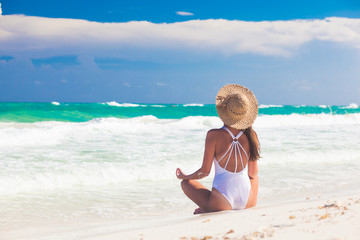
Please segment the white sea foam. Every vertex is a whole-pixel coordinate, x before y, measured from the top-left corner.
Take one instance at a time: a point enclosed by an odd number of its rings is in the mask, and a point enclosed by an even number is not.
[[[276,107],[279,108],[284,106],[282,105],[267,105],[261,104],[260,103],[259,108],[265,108]]]
[[[294,107],[298,108],[307,106],[305,105],[295,105]]]
[[[341,107],[339,108],[346,109],[356,109],[360,107],[355,103],[352,103],[347,106],[345,107]]]
[[[92,120],[88,122],[77,123],[71,122],[58,122],[54,121],[31,123],[8,123],[0,122],[0,147],[53,146],[81,137],[85,140],[93,135],[97,134],[110,136],[119,133],[126,133],[134,131],[145,131],[155,133],[172,131],[174,132],[186,130],[189,131],[205,131],[206,129],[223,126],[221,120],[217,117],[213,117],[193,116],[180,119],[159,119],[154,116],[150,115],[128,119],[108,118],[100,118]],[[360,114],[333,115],[325,114],[310,114],[306,115],[294,114],[289,115],[263,115],[258,117],[254,124],[254,128],[258,129],[267,128],[294,128],[327,126],[338,127],[350,125],[356,125],[360,123]]]
[[[69,162],[64,159],[60,161],[55,161],[51,163],[45,163],[34,165],[31,172],[18,172],[15,174],[9,174],[0,177],[2,183],[0,187],[0,192],[2,196],[10,194],[23,193],[33,193],[37,191],[51,191],[76,189],[80,187],[97,187],[120,184],[130,184],[139,181],[155,181],[168,180],[174,178],[174,170],[178,166],[170,162],[164,162],[161,167],[148,165],[144,166],[139,165],[139,161],[129,162],[87,162],[84,157],[80,163],[73,163]],[[20,168],[25,167],[23,164],[13,165]],[[57,159],[62,159],[58,155]],[[113,159],[120,161],[122,159]],[[66,157],[72,157],[68,155]]]
[[[72,132],[73,128],[71,123],[51,122],[40,122],[36,123],[0,123],[0,147],[12,147],[16,146],[21,147],[31,146],[38,147],[53,146],[61,143],[63,139],[67,138]]]
[[[130,103],[119,103],[115,101],[112,101],[104,103],[110,106],[123,107],[132,107],[147,106],[145,105],[136,104]]]
[[[60,103],[58,102],[52,101],[54,102],[50,102],[54,105],[60,105]]]
[[[192,103],[190,104],[185,104],[182,106],[187,107],[203,107],[204,105],[205,104]]]
[[[152,107],[165,107],[165,105],[149,105]]]
[[[323,108],[327,108],[329,106],[325,105],[318,105],[318,107]]]
[[[284,115],[264,115],[257,118],[254,124],[255,127],[260,128],[271,128],[280,127],[284,128],[291,127],[317,126],[341,126],[346,125],[359,124],[360,120],[360,114],[333,115],[322,113],[324,114],[312,114],[302,115],[298,114]]]

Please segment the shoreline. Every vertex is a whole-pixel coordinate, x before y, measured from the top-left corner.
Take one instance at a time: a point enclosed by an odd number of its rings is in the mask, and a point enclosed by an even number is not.
[[[154,218],[143,218],[133,219],[126,224],[130,228],[124,228],[124,221],[99,221],[95,223],[80,223],[72,225],[62,225],[37,228],[22,229],[0,233],[1,239],[7,240],[64,239],[68,240],[77,239],[87,240],[150,239],[162,240],[169,239],[194,240],[207,239],[237,239],[246,240],[266,238],[277,239],[339,239],[357,239],[360,234],[360,229],[357,225],[360,221],[360,192],[352,193],[343,193],[337,192],[332,196],[321,196],[315,195],[308,197],[301,201],[282,203],[270,203],[258,205],[257,207],[238,211],[227,211],[197,215],[193,216],[190,208],[180,212]]]

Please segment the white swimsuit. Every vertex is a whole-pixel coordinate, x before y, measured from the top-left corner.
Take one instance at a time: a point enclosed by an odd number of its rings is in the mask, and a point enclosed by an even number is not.
[[[237,136],[233,135],[230,130],[225,127],[223,127],[231,136],[234,139],[226,153],[217,161],[214,156],[215,176],[213,182],[213,187],[221,193],[228,201],[232,207],[232,209],[244,209],[247,203],[249,195],[251,188],[250,180],[248,174],[248,169],[247,164],[244,168],[242,157],[240,152],[243,151],[248,160],[246,152],[238,141],[239,137],[244,133],[241,130]],[[229,172],[226,168],[230,159],[235,153],[235,168],[234,172]],[[239,172],[235,172],[237,171],[237,159],[239,155],[243,169]],[[228,153],[229,156],[223,169],[219,164],[224,158]]]

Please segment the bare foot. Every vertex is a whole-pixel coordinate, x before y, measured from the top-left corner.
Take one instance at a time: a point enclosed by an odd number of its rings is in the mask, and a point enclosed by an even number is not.
[[[195,215],[198,214],[206,213],[206,211],[199,207],[200,208],[195,209],[193,214]]]

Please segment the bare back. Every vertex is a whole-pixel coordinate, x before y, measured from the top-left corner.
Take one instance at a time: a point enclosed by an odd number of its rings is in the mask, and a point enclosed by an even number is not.
[[[218,161],[222,158],[229,159],[227,166],[226,161],[222,161],[218,162],[219,164],[220,166],[230,172],[239,172],[243,170],[246,166],[248,162],[249,150],[249,141],[246,135],[242,134],[237,140],[241,145],[245,151],[239,151],[241,154],[241,158],[239,155],[237,158],[234,152],[230,156],[230,151],[228,151],[231,146],[233,139],[229,133],[224,129],[215,129],[211,130],[216,137],[215,150],[215,157],[217,161]],[[241,130],[234,129],[229,127],[227,127],[231,132],[235,137]]]

